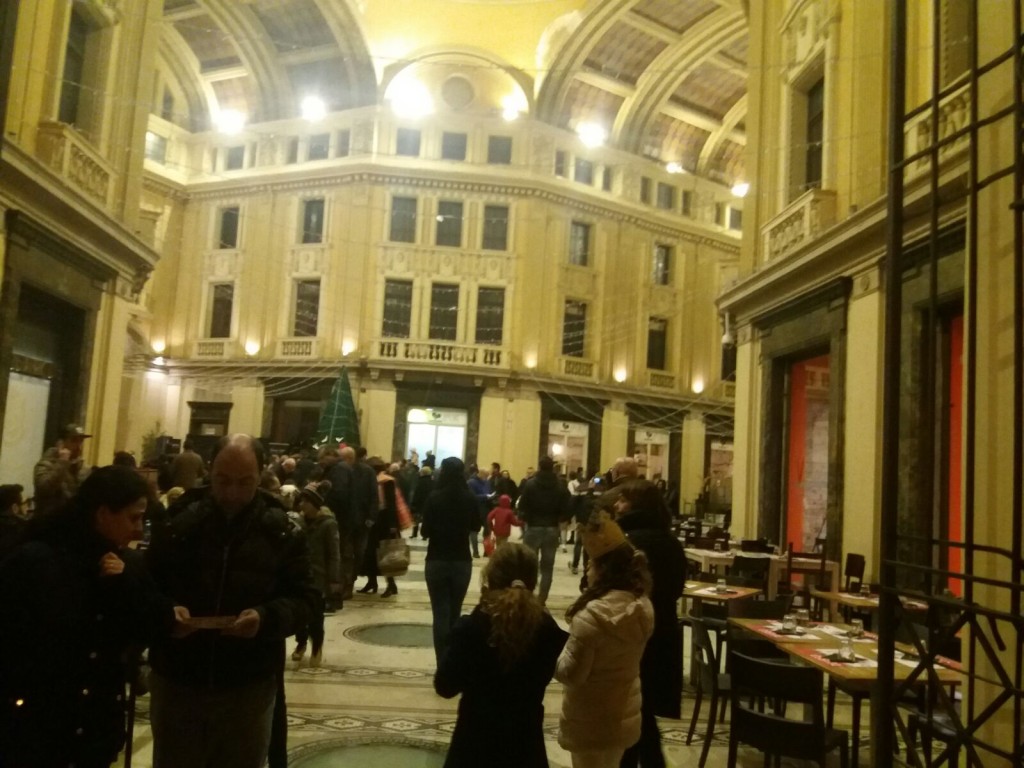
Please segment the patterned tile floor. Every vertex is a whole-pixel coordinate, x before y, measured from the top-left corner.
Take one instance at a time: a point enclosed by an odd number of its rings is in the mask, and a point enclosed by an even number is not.
[[[457,701],[438,698],[431,687],[434,662],[432,648],[376,646],[353,638],[353,630],[379,624],[430,624],[429,602],[423,575],[425,542],[413,540],[413,568],[399,582],[399,595],[386,600],[376,595],[358,595],[339,612],[327,617],[323,667],[308,667],[308,656],[301,663],[287,662],[286,693],[288,703],[290,763],[298,768],[312,768],[338,764],[395,768],[425,768],[442,765],[444,752],[454,726]],[[684,693],[683,721],[661,720],[664,750],[669,767],[698,766],[701,745],[686,746],[685,741],[693,697]],[[551,768],[569,768],[570,757],[557,743],[557,727],[561,701],[561,685],[553,681],[545,696],[545,734]],[[564,627],[563,613],[578,592],[578,579],[568,569],[569,554],[559,553],[548,607]],[[148,697],[138,700],[132,768],[151,768],[151,737],[148,725]],[[726,765],[727,729],[716,734],[707,765],[716,768]],[[485,560],[474,561],[474,576],[464,609],[468,611],[479,595],[479,572]],[[740,766],[762,766],[764,757],[752,750],[741,750]],[[840,695],[836,716],[838,728],[849,722],[850,708]],[[867,744],[861,750],[862,765],[869,763]],[[703,716],[697,732],[702,736],[705,720]],[[295,646],[289,640],[288,653]]]

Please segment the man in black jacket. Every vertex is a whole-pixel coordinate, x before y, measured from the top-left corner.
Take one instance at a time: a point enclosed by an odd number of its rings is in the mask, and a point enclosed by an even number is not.
[[[189,610],[193,620],[189,635],[156,644],[151,648],[151,718],[154,741],[153,768],[213,768],[261,768],[266,759],[284,639],[306,621],[316,600],[305,541],[290,525],[285,512],[257,489],[262,462],[262,446],[250,436],[235,435],[222,439],[212,463],[211,488],[190,499],[157,534],[146,556],[154,577],[166,595]]]
[[[524,483],[519,501],[519,515],[524,523],[524,542],[540,555],[541,582],[539,596],[542,603],[546,601],[551,586],[555,556],[559,542],[559,523],[570,518],[570,495],[566,486],[553,470],[553,461],[548,455],[540,458],[536,474]]]

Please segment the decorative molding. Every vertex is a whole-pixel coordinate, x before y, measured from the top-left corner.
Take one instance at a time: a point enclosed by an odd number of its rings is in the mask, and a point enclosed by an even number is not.
[[[239,276],[242,256],[239,250],[220,250],[207,253],[202,262],[202,277],[207,278],[235,278]]]
[[[878,264],[874,264],[869,268],[853,275],[852,279],[851,294],[851,298],[856,298],[879,291],[880,286],[880,280],[881,272]]]
[[[773,261],[779,259],[812,243],[824,232],[836,223],[836,192],[829,190],[811,189],[799,197],[765,225],[762,229],[762,257],[764,261]]]
[[[597,273],[594,268],[563,264],[560,269],[560,284],[564,294],[592,301],[598,294],[598,284]]]
[[[410,244],[404,245],[386,244],[378,247],[378,273],[382,275],[399,276],[435,276],[509,282],[514,279],[515,252],[471,251],[432,247],[421,247]]]
[[[317,245],[305,245],[292,247],[286,257],[286,270],[289,275],[324,275],[329,272],[331,263],[331,248],[327,245],[319,244]]]

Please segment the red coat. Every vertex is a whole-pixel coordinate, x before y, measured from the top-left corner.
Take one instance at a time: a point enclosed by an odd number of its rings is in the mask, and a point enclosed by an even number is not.
[[[516,517],[515,513],[510,507],[498,507],[494,508],[489,514],[487,519],[490,526],[495,535],[501,537],[508,537],[511,533],[512,526],[521,526],[522,522]]]

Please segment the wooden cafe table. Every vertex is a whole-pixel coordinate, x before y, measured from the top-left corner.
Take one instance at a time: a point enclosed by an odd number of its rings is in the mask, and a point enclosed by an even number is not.
[[[836,612],[836,606],[853,609],[862,613],[878,613],[880,604],[880,598],[878,594],[865,595],[861,593],[851,593],[820,590],[811,588],[810,594],[819,599],[829,602],[832,607],[830,616],[835,620]],[[925,611],[928,607],[927,603],[901,596],[900,600],[904,609],[914,611]]]
[[[829,712],[833,710],[836,688],[852,697],[852,767],[857,768],[858,758],[861,701],[868,697],[878,681],[878,658],[877,636],[867,632],[860,638],[851,638],[857,661],[852,663],[837,661],[832,658],[850,629],[849,625],[820,623],[813,624],[800,635],[779,634],[780,622],[756,619],[729,619],[729,622],[753,634],[769,640],[794,659],[823,671],[829,678]],[[919,665],[911,647],[899,643],[894,668],[894,681],[906,681]],[[963,681],[960,663],[938,656],[939,667],[936,671],[939,680],[955,686]]]
[[[702,572],[716,571],[721,567],[730,567],[737,553],[693,548],[684,549],[687,559],[698,563]],[[763,553],[754,553],[740,552],[744,557],[767,558],[769,563],[767,599],[772,600],[777,597],[777,588],[783,574],[788,567],[788,558],[786,554],[778,555]],[[829,575],[831,584],[837,584],[839,576],[839,565],[837,561],[825,560],[825,570]],[[793,564],[809,569],[815,566],[819,561],[815,559],[795,558]],[[838,609],[836,603],[831,603],[831,610],[834,615]]]

